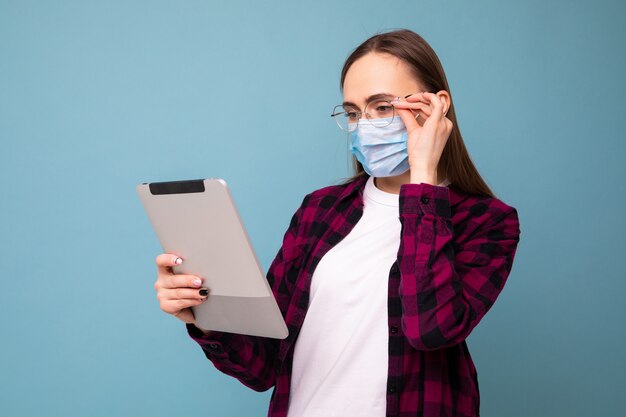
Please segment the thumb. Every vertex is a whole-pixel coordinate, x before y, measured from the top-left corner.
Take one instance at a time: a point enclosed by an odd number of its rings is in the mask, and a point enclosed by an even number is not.
[[[408,132],[409,133],[414,130],[421,127],[420,126],[416,119],[414,114],[410,110],[406,109],[400,109],[396,108],[397,113],[401,118]]]
[[[190,308],[185,308],[174,314],[173,315],[182,321],[186,323],[195,323],[195,318],[193,312]]]

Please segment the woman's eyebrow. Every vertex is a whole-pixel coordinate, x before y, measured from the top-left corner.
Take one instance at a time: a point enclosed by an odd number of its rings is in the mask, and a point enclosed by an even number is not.
[[[367,97],[366,102],[367,103],[368,103],[375,100],[382,100],[380,99],[387,100],[397,97],[392,94],[388,93],[378,93]],[[357,105],[353,103],[348,101],[344,101],[342,106],[349,106],[357,108],[359,107]]]

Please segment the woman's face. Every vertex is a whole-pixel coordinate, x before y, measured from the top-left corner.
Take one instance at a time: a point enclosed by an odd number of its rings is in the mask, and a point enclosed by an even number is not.
[[[389,101],[396,97],[402,97],[423,91],[423,86],[416,80],[407,64],[395,56],[385,53],[371,52],[355,61],[348,70],[344,79],[343,92],[344,106],[349,105],[363,111],[367,103],[376,99],[384,99]]]

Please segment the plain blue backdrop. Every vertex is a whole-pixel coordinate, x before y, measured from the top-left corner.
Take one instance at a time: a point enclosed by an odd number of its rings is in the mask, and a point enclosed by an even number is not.
[[[466,145],[479,170],[499,198],[518,209],[522,234],[512,273],[496,304],[467,340],[478,370],[483,416],[623,416],[626,409],[625,217],[626,213],[624,107],[626,69],[624,3],[617,1],[334,1],[299,2],[293,1],[0,1],[0,247],[2,294],[0,321],[0,416],[265,416],[271,391],[257,393],[217,371],[186,333],[183,323],[160,311],[153,286],[156,276],[154,259],[161,249],[134,190],[137,183],[218,176],[227,179],[264,269],[270,266],[291,216],[305,194],[350,175],[347,142],[328,115],[341,98],[338,85],[341,66],[351,50],[375,32],[405,27],[420,33],[437,51],[445,67]]]

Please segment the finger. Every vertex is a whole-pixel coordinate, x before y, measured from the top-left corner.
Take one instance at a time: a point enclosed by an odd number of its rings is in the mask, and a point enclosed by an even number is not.
[[[186,308],[182,310],[179,311],[179,312],[172,314],[176,317],[186,323],[195,323],[195,317],[192,310],[190,308]]]
[[[195,289],[189,288],[176,288],[172,289],[162,289],[156,297],[160,300],[170,300],[185,299],[189,300],[194,299],[206,299],[209,294],[209,290],[206,288]]]
[[[426,106],[425,108],[421,109],[420,110],[420,116],[423,119],[429,118],[432,113],[430,106]]]
[[[417,93],[409,95],[405,97],[404,97],[406,101],[411,102],[424,102],[426,101],[424,97],[423,92],[419,92],[421,93]]]
[[[404,108],[409,109],[413,113],[413,117],[418,121],[418,124],[423,125],[424,122],[430,117],[431,113],[431,109],[429,105],[422,103],[415,103],[399,102],[393,105],[397,108],[395,109]],[[399,110],[395,111],[399,114]]]
[[[171,275],[165,274],[159,276],[157,283],[161,288],[169,289],[176,288],[200,288],[203,282],[202,278],[194,275],[189,275],[181,274]]]
[[[424,103],[417,103],[399,102],[394,104],[395,109],[410,109],[413,113],[416,118],[420,112],[423,118],[424,113],[426,117],[430,116],[431,112],[430,106]]]
[[[393,104],[394,108],[417,109],[423,109],[430,108],[429,104],[421,102],[396,101],[398,102],[390,102]]]
[[[437,119],[443,118],[444,114],[444,107],[443,103],[439,97],[435,94],[428,92],[422,93],[426,99],[430,102],[432,110],[432,115]]]
[[[428,104],[420,102],[409,102],[401,98],[391,101],[391,104],[397,109],[410,109],[415,119],[419,118],[421,113],[426,113],[425,117],[424,114],[421,115],[422,118],[427,117],[430,115],[430,108]]]
[[[206,300],[192,299],[180,299],[176,300],[164,300],[160,302],[160,309],[169,314],[177,315],[181,313],[181,310],[202,304]]]
[[[179,265],[183,262],[182,258],[175,254],[164,253],[157,256],[155,261],[159,269],[165,271],[170,271],[173,266]]]
[[[405,125],[406,128],[409,133],[420,126],[416,120],[414,115],[410,110],[406,109],[398,109],[397,112],[400,117]]]

